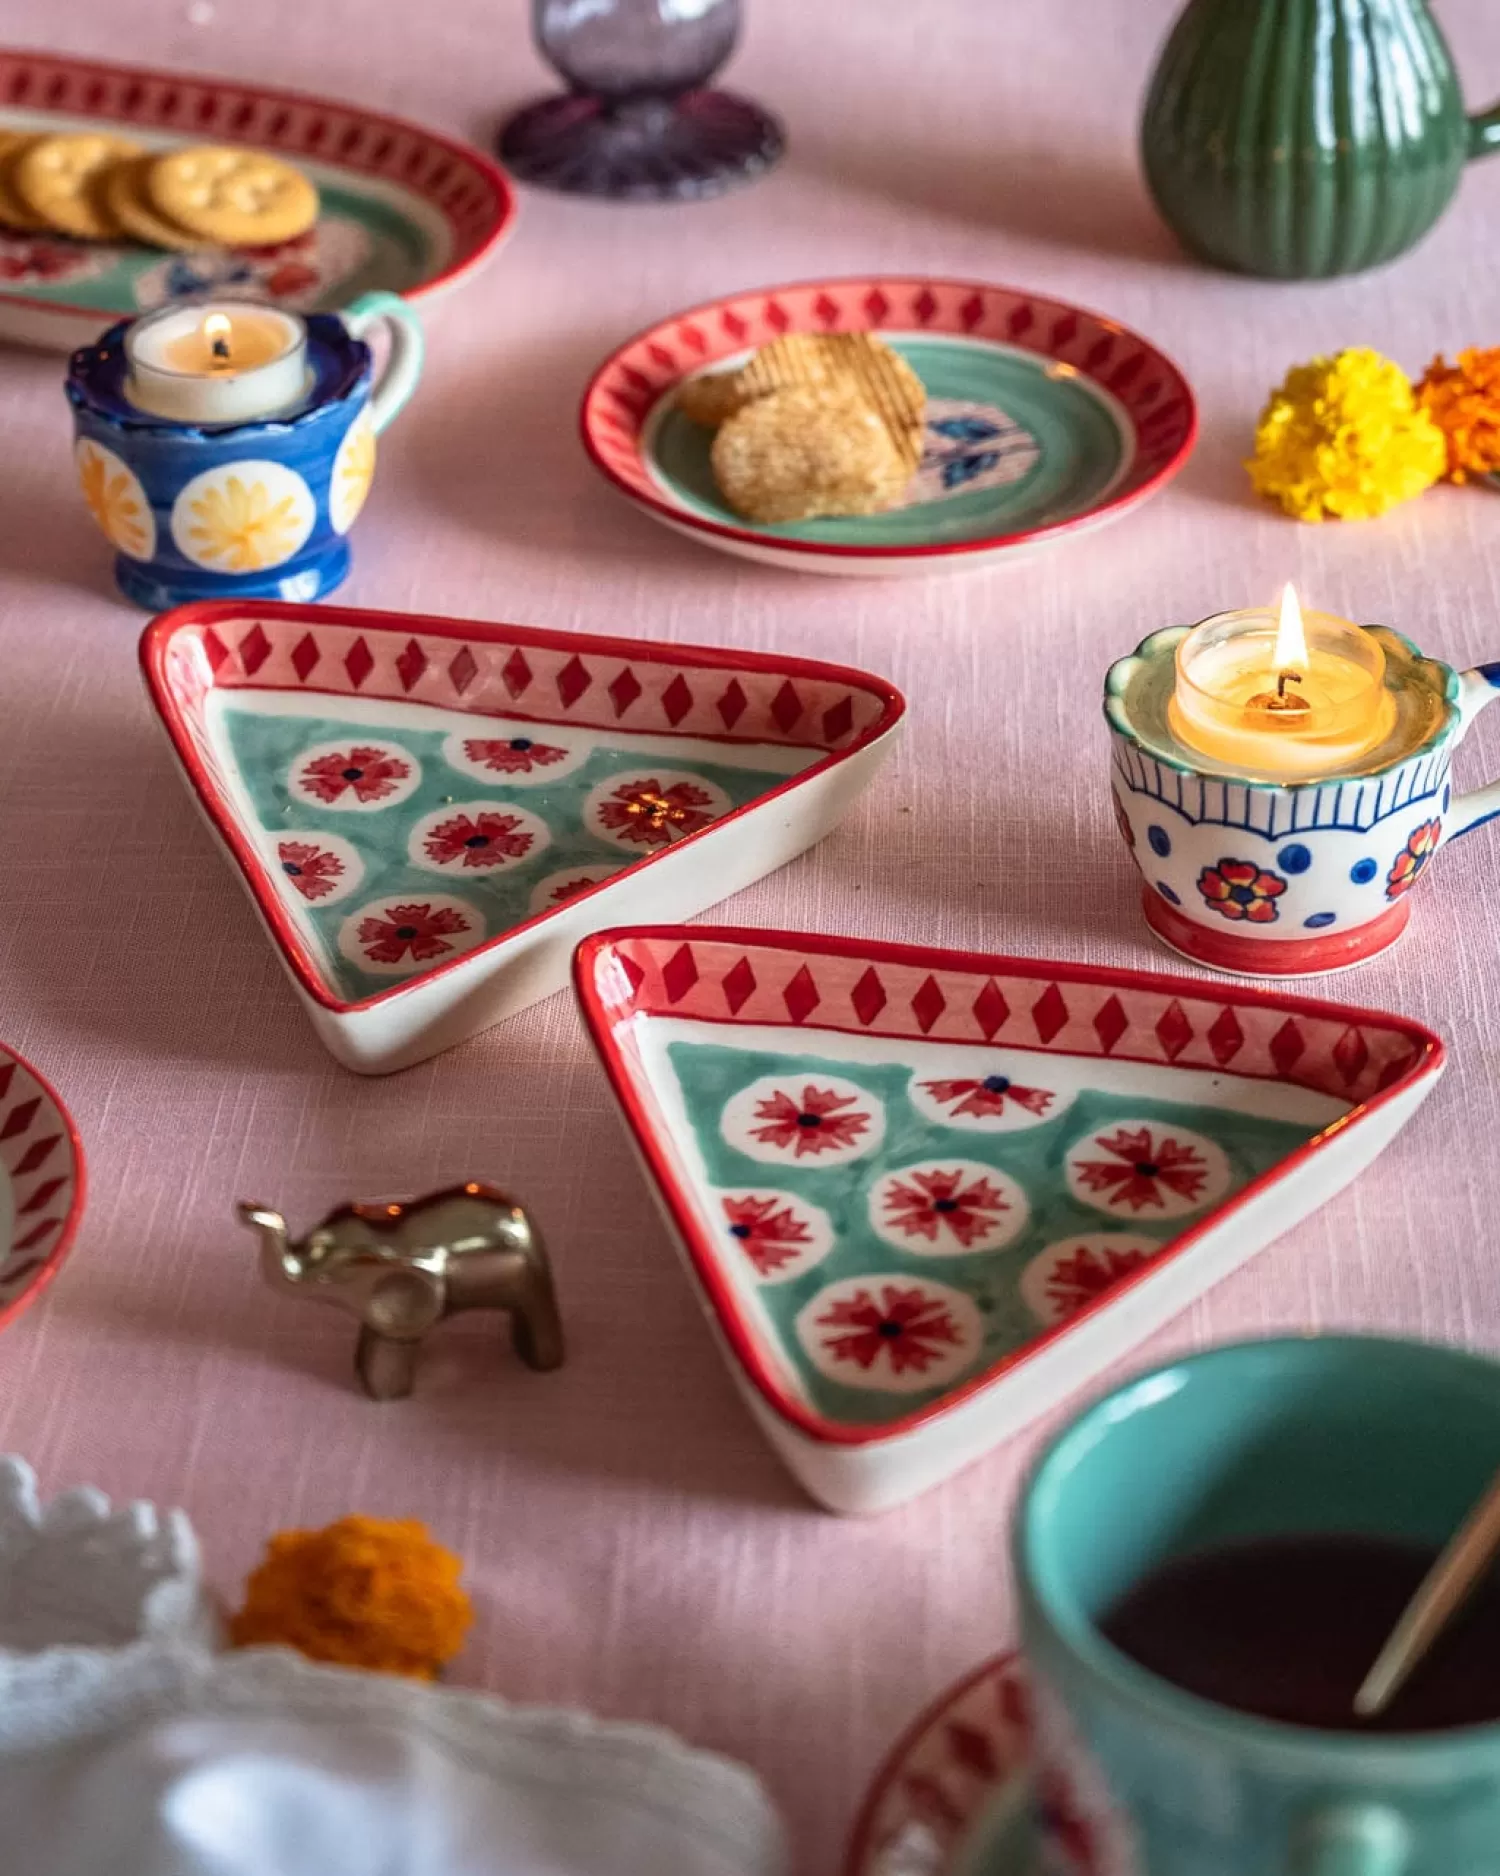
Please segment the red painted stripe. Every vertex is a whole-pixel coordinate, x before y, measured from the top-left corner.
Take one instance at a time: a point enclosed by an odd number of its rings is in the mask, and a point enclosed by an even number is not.
[[[1368,923],[1303,939],[1252,938],[1226,929],[1222,933],[1200,924],[1166,902],[1154,889],[1145,887],[1141,898],[1147,925],[1172,948],[1209,967],[1239,974],[1273,976],[1305,975],[1335,970],[1370,958],[1394,944],[1404,931],[1410,912],[1409,900],[1404,897]]]

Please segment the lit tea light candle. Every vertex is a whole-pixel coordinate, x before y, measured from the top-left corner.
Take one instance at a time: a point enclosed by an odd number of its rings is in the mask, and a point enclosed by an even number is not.
[[[168,309],[133,323],[124,340],[127,368],[125,391],[132,405],[155,416],[193,425],[230,425],[285,416],[305,402],[309,388],[306,329],[302,319],[259,304],[226,302]]]
[[[1318,778],[1349,767],[1388,738],[1396,721],[1396,702],[1385,682],[1385,655],[1379,643],[1359,626],[1331,615],[1302,612],[1294,587],[1286,586],[1279,613],[1263,607],[1218,615],[1197,626],[1177,647],[1175,686],[1168,708],[1169,727],[1183,743],[1234,772],[1252,777],[1302,780]]]

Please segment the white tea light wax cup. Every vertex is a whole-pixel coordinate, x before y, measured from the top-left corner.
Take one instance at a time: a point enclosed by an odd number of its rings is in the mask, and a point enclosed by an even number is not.
[[[230,425],[287,416],[305,401],[310,386],[305,322],[293,315],[255,303],[215,302],[167,309],[133,323],[124,337],[127,371],[124,391],[131,404],[152,415],[192,425]]]

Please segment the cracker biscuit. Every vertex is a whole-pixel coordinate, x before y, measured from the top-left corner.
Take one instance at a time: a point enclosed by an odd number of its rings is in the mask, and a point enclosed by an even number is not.
[[[172,223],[152,206],[144,191],[145,174],[157,159],[153,154],[144,154],[113,164],[102,178],[103,204],[130,239],[148,246],[174,251],[193,251],[213,246],[210,242]]]
[[[215,244],[234,246],[272,246],[306,232],[318,218],[319,204],[316,188],[298,169],[268,153],[255,149],[202,145],[180,149],[158,158],[145,173],[144,187],[148,203],[171,223]]]
[[[0,224],[17,231],[30,233],[48,230],[49,224],[25,205],[17,193],[12,178],[15,166],[22,154],[40,139],[35,135],[0,131],[0,205]]]
[[[879,414],[858,395],[842,387],[815,383],[773,392],[747,404],[722,424],[711,448],[711,464],[727,504],[749,520],[766,523],[879,512],[896,504],[910,479],[910,470]]]
[[[116,161],[138,153],[139,145],[98,131],[42,136],[17,156],[7,176],[22,204],[54,230],[82,239],[106,239],[118,236],[119,229],[104,206],[100,186],[104,172]]]
[[[923,454],[926,395],[924,384],[910,364],[892,348],[869,332],[829,335],[823,342],[826,368],[834,382],[856,384],[863,399],[879,412],[902,458],[914,472]]]
[[[755,399],[793,386],[842,385],[857,389],[887,425],[897,449],[913,471],[920,461],[924,442],[925,388],[914,369],[886,343],[867,331],[844,334],[790,334],[771,342],[735,371],[706,374],[685,381],[678,391],[678,406],[693,421],[715,428]]]

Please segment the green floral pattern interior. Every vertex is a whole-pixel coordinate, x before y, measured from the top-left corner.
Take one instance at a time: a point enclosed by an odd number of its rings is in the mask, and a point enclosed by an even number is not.
[[[215,737],[239,779],[236,794],[263,837],[266,860],[290,908],[311,938],[330,988],[351,1002],[381,991],[509,929],[757,798],[823,752],[754,746],[760,767],[706,761],[660,737],[613,743],[601,733],[485,716],[462,719],[459,727],[416,727],[428,713],[419,705],[378,725],[338,717],[268,712],[224,705]]]
[[[688,1118],[702,1204],[721,1259],[814,1408],[836,1423],[889,1422],[950,1392],[1091,1301],[1207,1213],[1310,1139],[1320,1129],[1223,1108],[1089,1089],[1083,1059],[981,1050],[958,1078],[925,1077],[920,1068],[672,1039],[664,1057]],[[1068,1069],[1072,1088],[1056,1093]]]
[[[749,524],[727,507],[717,489],[709,459],[711,433],[669,406],[642,444],[656,475],[675,499],[700,517],[774,537],[842,545],[915,546],[972,540],[1037,528],[1095,508],[1128,464],[1119,423],[1099,390],[1074,370],[1019,350],[926,336],[889,339],[920,375],[930,398],[981,407],[1017,426],[1036,448],[1035,460],[1019,479],[968,491],[962,479],[945,491],[927,481],[935,497],[876,516],[831,518],[781,525]],[[966,458],[929,424],[926,453],[958,463],[979,461],[993,445],[976,435]]]

